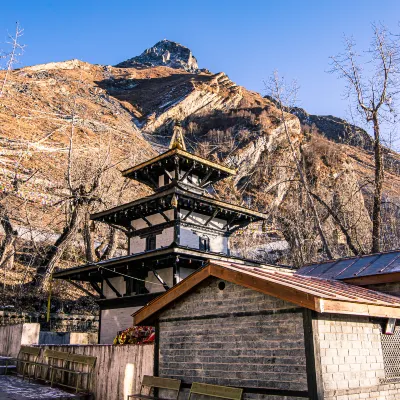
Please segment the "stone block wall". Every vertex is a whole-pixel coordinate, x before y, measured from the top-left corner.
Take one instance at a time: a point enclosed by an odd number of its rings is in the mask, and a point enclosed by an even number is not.
[[[379,399],[400,399],[400,384],[381,384],[385,377],[383,357],[380,337],[381,333],[380,326],[370,321],[368,317],[345,316],[335,315],[319,315],[318,322],[318,334],[320,347],[321,369],[323,383],[326,400]]]
[[[159,376],[181,379],[185,385],[195,382],[235,386],[251,388],[252,393],[245,393],[245,398],[256,398],[263,393],[262,388],[288,391],[285,396],[275,395],[267,399],[294,399],[290,392],[307,392],[307,381],[302,310],[292,304],[216,278],[210,278],[199,286],[183,300],[178,300],[174,306],[161,313],[159,321]],[[188,395],[183,390],[182,399]]]
[[[368,289],[380,291],[394,296],[400,297],[400,283],[398,282],[394,282],[392,283],[384,283],[366,286]]]

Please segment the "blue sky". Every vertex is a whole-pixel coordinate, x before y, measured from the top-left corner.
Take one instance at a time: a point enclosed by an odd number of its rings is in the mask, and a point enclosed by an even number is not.
[[[224,71],[235,82],[252,90],[263,92],[263,83],[275,68],[289,80],[296,79],[300,86],[300,105],[310,113],[329,114],[346,117],[348,105],[343,96],[343,83],[329,73],[329,56],[337,54],[342,48],[343,34],[353,35],[361,49],[368,46],[371,36],[371,22],[383,22],[392,30],[399,31],[400,1],[345,0],[311,0],[261,1],[246,0],[156,1],[109,1],[73,0],[43,1],[20,0],[3,2],[0,17],[0,42],[5,42],[7,31],[13,31],[15,21],[19,21],[25,31],[23,41],[27,46],[21,65],[30,65],[76,58],[93,63],[112,65],[139,54],[146,48],[165,38],[179,42],[189,47],[197,58],[200,66],[215,72]]]

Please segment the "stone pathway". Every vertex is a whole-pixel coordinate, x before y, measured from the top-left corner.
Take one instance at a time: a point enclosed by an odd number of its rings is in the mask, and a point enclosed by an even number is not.
[[[25,400],[29,399],[40,400],[47,400],[51,399],[64,400],[76,400],[85,398],[85,396],[77,395],[66,392],[57,388],[52,388],[48,385],[43,385],[27,381],[15,376],[4,375],[0,375],[0,400]]]

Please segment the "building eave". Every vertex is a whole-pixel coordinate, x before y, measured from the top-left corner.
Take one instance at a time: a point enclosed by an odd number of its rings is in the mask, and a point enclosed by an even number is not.
[[[122,171],[121,172],[124,177],[130,177],[133,173],[143,169],[152,165],[157,162],[173,156],[179,156],[186,159],[196,161],[207,166],[216,170],[222,171],[229,175],[237,175],[235,170],[218,164],[210,161],[206,159],[192,154],[184,150],[179,149],[175,148],[176,149],[171,149],[163,153],[158,156],[144,162],[135,166]]]
[[[169,305],[180,298],[209,277],[216,277],[289,302],[302,307],[321,313],[332,313],[352,315],[358,315],[387,318],[400,318],[400,300],[392,296],[340,282],[323,280],[318,278],[309,278],[302,280],[290,272],[279,274],[274,277],[273,267],[268,270],[247,268],[243,268],[220,264],[210,261],[208,265],[198,270],[153,301],[149,303],[133,315],[133,321],[134,325],[148,324],[153,322],[157,315]]]
[[[97,213],[91,214],[90,218],[93,220],[101,220],[105,217],[124,211],[128,210],[155,200],[174,194],[205,203],[213,206],[222,208],[229,211],[232,211],[253,217],[259,220],[268,219],[267,215],[242,206],[234,205],[227,202],[204,196],[191,192],[182,188],[178,184],[170,187],[165,190],[137,200]]]
[[[55,279],[73,279],[73,276],[78,274],[94,272],[104,268],[114,268],[112,269],[124,268],[128,264],[138,261],[142,261],[153,258],[169,256],[177,257],[182,256],[192,257],[201,260],[208,261],[209,259],[227,262],[244,263],[256,266],[261,265],[261,263],[254,260],[245,259],[240,257],[230,256],[220,253],[207,252],[174,244],[170,246],[163,248],[131,255],[119,257],[94,263],[91,263],[80,266],[73,267],[60,271],[55,272],[52,277]]]

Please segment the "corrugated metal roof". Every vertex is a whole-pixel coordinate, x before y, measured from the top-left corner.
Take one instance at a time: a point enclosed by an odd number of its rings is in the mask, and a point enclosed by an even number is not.
[[[381,253],[348,258],[312,264],[306,266],[297,271],[297,275],[318,277],[319,278],[345,280],[382,275],[391,274],[400,272],[400,251],[390,251],[392,252]]]
[[[253,275],[260,279],[276,282],[292,288],[304,293],[311,294],[320,298],[325,299],[348,301],[355,303],[367,303],[385,305],[394,305],[400,308],[400,299],[394,296],[339,281],[310,276],[301,276],[290,270],[277,268],[272,266],[258,267],[242,265],[217,261],[212,261],[212,265],[218,265],[240,272]]]

